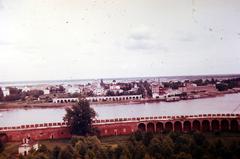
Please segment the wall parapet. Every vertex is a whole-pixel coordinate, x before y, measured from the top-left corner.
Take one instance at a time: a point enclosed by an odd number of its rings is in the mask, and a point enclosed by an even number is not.
[[[93,124],[97,125],[115,123],[133,122],[145,121],[160,120],[169,120],[186,119],[203,119],[207,118],[207,119],[224,118],[240,118],[240,114],[199,114],[197,115],[185,115],[167,116],[160,116],[142,117],[124,118],[106,119],[100,119],[102,120],[97,119],[93,120]]]
[[[0,131],[8,131],[23,130],[39,129],[50,128],[68,127],[67,126],[67,122],[53,122],[55,123],[50,123],[34,124],[30,124],[18,126],[4,127],[0,127]]]
[[[180,120],[184,120],[191,119],[189,120],[200,119],[220,119],[218,118],[225,119],[240,118],[240,114],[233,114],[227,113],[229,114],[206,114],[190,115],[186,115],[166,116],[159,116],[141,117],[125,118],[105,119],[94,119],[93,121],[93,125],[97,125],[95,126],[108,124],[127,123],[135,122],[152,121],[163,121]],[[24,130],[39,129],[52,128],[67,127],[67,122],[55,122],[53,123],[32,124],[18,126],[6,127],[0,127],[0,131],[7,131]]]

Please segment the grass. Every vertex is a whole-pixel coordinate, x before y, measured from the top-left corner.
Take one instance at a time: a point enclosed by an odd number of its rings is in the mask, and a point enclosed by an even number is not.
[[[61,148],[62,149],[64,149],[66,146],[71,145],[70,140],[68,139],[56,139],[52,140],[44,140],[37,142],[41,145],[46,145],[48,149],[52,150],[55,146],[57,146]]]
[[[8,156],[12,156],[18,154],[18,147],[20,143],[21,142],[10,142],[5,144],[5,148],[3,152],[1,153],[0,154],[0,159],[4,159],[10,157]]]

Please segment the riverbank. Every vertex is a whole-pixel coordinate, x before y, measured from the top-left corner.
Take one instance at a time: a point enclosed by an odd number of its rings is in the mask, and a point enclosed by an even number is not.
[[[39,108],[63,108],[70,107],[75,103],[37,103],[17,102],[3,102],[5,103],[0,103],[0,110],[11,109],[17,109],[22,108],[26,109]],[[109,101],[104,101],[92,102],[89,104],[94,105],[107,105],[114,104],[118,105],[125,104],[138,104],[151,103],[166,102],[166,101],[159,99],[147,98],[146,98],[139,100],[135,100]],[[223,96],[229,94],[236,94],[240,92],[232,91],[225,91],[212,96],[203,96],[196,98],[188,98],[177,101],[171,101],[177,103],[177,102],[185,100],[194,100],[206,98],[213,98]]]
[[[24,108],[28,109],[33,108],[59,108],[63,107],[62,108],[71,106],[73,104],[71,103],[64,103],[60,104],[52,103],[26,103],[20,102],[22,103],[18,102],[10,102],[6,103],[1,103],[0,106],[0,110],[3,109],[13,109]]]

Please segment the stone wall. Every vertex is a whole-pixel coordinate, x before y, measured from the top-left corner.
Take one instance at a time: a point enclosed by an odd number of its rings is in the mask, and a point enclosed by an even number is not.
[[[123,135],[130,134],[136,130],[160,133],[163,132],[175,131],[184,132],[196,131],[196,130],[205,132],[216,131],[230,131],[239,132],[240,128],[240,114],[202,114],[198,115],[172,116],[147,117],[127,118],[122,118],[102,120],[94,120],[92,125],[100,130],[100,135],[102,136]],[[2,135],[2,137],[7,137],[8,141],[20,141],[24,138],[29,137],[34,140],[57,139],[70,138],[71,135],[66,123],[43,123],[45,124],[24,125],[16,127],[6,127],[0,128],[0,132]]]

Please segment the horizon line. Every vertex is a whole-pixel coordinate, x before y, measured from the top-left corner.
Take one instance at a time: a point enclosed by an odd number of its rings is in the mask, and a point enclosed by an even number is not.
[[[240,73],[232,73],[230,74],[201,74],[185,75],[171,75],[149,76],[138,76],[132,77],[134,76],[128,77],[113,77],[97,78],[86,78],[64,79],[51,79],[35,80],[24,80],[8,81],[0,81],[0,84],[15,83],[20,83],[35,82],[33,83],[41,82],[45,82],[62,81],[70,81],[87,80],[104,80],[125,79],[142,78],[156,78],[173,77],[190,77],[207,76],[209,77],[214,76],[240,76]]]

